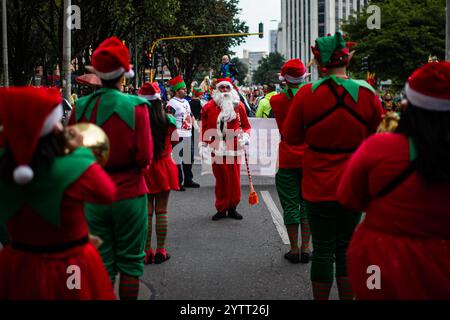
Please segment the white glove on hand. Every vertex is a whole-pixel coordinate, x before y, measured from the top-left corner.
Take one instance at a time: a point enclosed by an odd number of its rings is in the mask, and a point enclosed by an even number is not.
[[[240,137],[238,141],[241,147],[246,146],[244,145],[249,145],[250,139],[250,135],[247,133],[243,133]]]
[[[209,149],[208,148],[208,144],[205,142],[200,142],[198,146],[199,148],[199,154],[202,160],[203,163],[203,161],[207,163],[208,163],[208,159],[209,161],[211,157],[211,153]]]

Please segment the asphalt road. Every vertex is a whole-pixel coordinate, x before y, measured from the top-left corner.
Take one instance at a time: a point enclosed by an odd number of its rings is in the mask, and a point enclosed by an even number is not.
[[[212,221],[211,217],[216,211],[214,207],[214,178],[210,175],[199,176],[200,166],[194,166],[194,179],[202,185],[200,189],[189,189],[185,192],[172,192],[169,203],[169,226],[167,244],[167,250],[172,259],[162,264],[146,266],[141,286],[140,300],[308,300],[312,299],[310,280],[310,264],[291,264],[282,257],[289,249],[289,245],[283,243],[282,237],[277,229],[268,206],[262,195],[266,200],[272,198],[278,212],[282,212],[276,191],[273,178],[254,177],[254,183],[261,202],[256,206],[250,206],[247,201],[248,193],[247,177],[242,177],[242,192],[243,198],[238,210],[245,218],[241,221],[230,219]],[[332,289],[331,299],[337,299],[336,288]],[[153,234],[153,244],[157,239]]]

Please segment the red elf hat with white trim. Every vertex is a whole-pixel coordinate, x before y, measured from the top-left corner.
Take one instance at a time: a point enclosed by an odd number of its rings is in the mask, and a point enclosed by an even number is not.
[[[63,114],[62,99],[58,89],[50,88],[15,87],[0,89],[0,117],[2,120],[4,141],[7,148],[12,154],[18,166],[16,168],[13,173],[14,181],[19,184],[27,184],[32,180],[34,175],[33,171],[29,165],[33,157],[38,141],[41,137],[51,133],[55,125],[61,121]]]
[[[92,55],[92,66],[87,66],[86,68],[91,71],[104,80],[110,80],[115,79],[123,75],[128,79],[133,78],[135,74],[130,65],[130,57],[128,48],[123,43],[123,42],[116,37],[110,37],[102,42]]]
[[[149,83],[151,82],[147,82],[139,89],[138,94],[139,96],[144,98],[150,101],[158,100],[161,99],[161,91],[157,82]]]
[[[281,81],[285,81],[292,84],[299,84],[303,82],[311,74],[306,72],[306,68],[300,59],[290,59],[282,66],[279,79]]]
[[[406,99],[413,105],[420,108],[432,111],[439,111],[446,112],[450,111],[450,62],[439,62],[437,63],[429,63],[414,71],[406,83],[405,90]]]

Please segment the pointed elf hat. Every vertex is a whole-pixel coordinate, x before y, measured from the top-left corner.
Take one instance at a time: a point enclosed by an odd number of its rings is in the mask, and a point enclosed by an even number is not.
[[[432,111],[450,112],[450,62],[436,62],[434,63],[429,63],[414,71],[406,83],[405,90],[406,99],[413,105],[420,108]]]
[[[357,44],[353,42],[345,42],[345,37],[341,32],[337,32],[332,36],[330,35],[316,39],[316,46],[311,47],[313,53],[316,59],[324,71],[328,68],[343,66],[347,65],[349,61],[350,55],[349,48],[354,46]]]
[[[169,80],[169,84],[172,86],[172,90],[175,92],[179,90],[187,87],[184,81],[182,76],[180,75],[176,77]]]
[[[306,68],[303,63],[300,59],[290,59],[282,66],[279,79],[281,81],[285,81],[292,84],[300,84],[311,74],[306,72]]]
[[[4,141],[7,147],[12,154],[18,166],[16,168],[13,173],[14,181],[19,184],[27,184],[33,179],[34,175],[32,168],[29,165],[32,160],[36,147],[40,138],[52,132],[54,126],[63,118],[62,99],[58,89],[52,88],[12,87],[0,89],[0,117],[2,120]]]
[[[157,82],[149,83],[151,82],[146,82],[140,89],[138,92],[138,95],[150,101],[157,100],[161,99],[161,91]]]
[[[202,90],[200,90],[202,89],[198,87],[194,87],[192,91],[192,93],[193,93],[196,98],[197,96],[197,98],[202,96],[203,94]]]
[[[133,78],[135,74],[130,65],[130,57],[128,48],[116,37],[110,37],[102,42],[94,52],[92,56],[92,66],[86,66],[87,69],[97,74],[97,76],[104,80],[110,80],[118,78],[124,74],[127,79]]]

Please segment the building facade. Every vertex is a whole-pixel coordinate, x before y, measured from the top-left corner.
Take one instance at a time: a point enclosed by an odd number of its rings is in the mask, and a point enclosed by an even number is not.
[[[368,4],[368,0],[281,0],[281,22],[278,34],[278,44],[279,52],[284,55],[286,59],[299,58],[306,64],[313,59],[310,47],[314,45],[317,38],[329,34],[333,34],[340,29],[341,22],[346,20],[352,15],[361,10]],[[318,79],[317,69],[311,67],[312,80]]]

